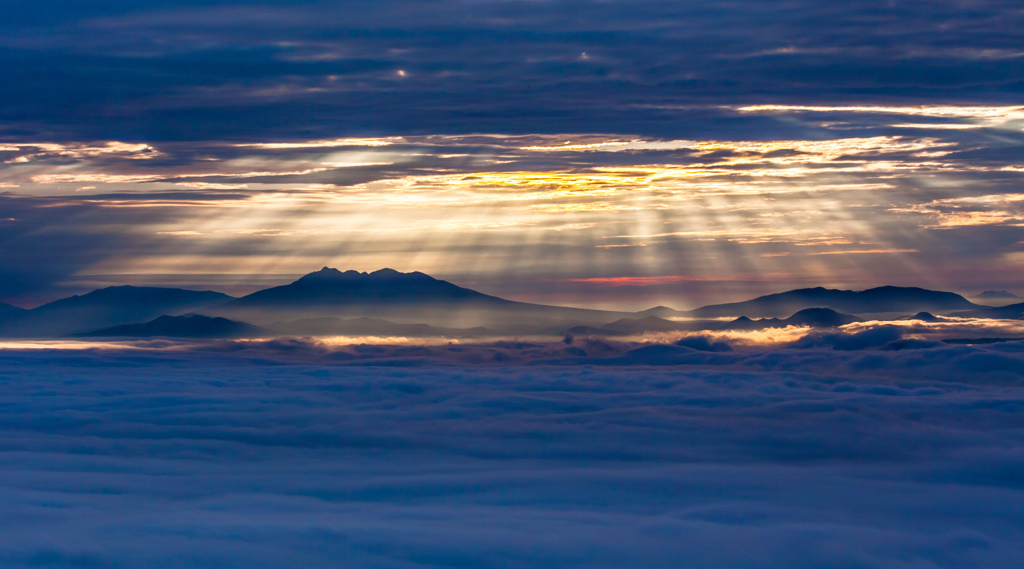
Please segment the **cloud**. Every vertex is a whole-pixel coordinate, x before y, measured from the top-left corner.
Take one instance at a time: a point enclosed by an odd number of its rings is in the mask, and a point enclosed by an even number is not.
[[[215,133],[259,144],[280,133],[292,139],[312,130],[317,140],[447,132],[606,132],[663,137],[677,135],[680,113],[693,118],[686,130],[742,130],[771,121],[770,117],[730,117],[724,122],[706,107],[913,110],[950,107],[950,100],[993,101],[992,107],[1010,107],[1020,66],[1019,13],[1008,0],[971,7],[954,1],[908,3],[886,10],[866,0],[830,7],[802,0],[785,11],[747,0],[717,10],[658,2],[574,2],[555,8],[542,4],[436,2],[428,9],[416,2],[393,0],[341,8],[320,3],[269,2],[243,7],[217,1],[189,7],[157,2],[126,14],[120,2],[83,10],[61,4],[61,10],[27,9],[4,20],[4,65],[15,88],[6,95],[17,103],[3,118],[35,132],[60,132],[70,139],[111,140],[113,132],[149,133],[154,139],[216,138]],[[61,86],[74,79],[75,91]],[[49,108],[64,108],[59,118]]]
[[[904,333],[899,327],[891,326],[882,326],[850,334],[844,333],[812,333],[799,340],[792,345],[796,348],[829,347],[835,350],[851,351],[884,346],[902,338]]]
[[[1024,559],[1018,513],[1022,506],[1019,412],[1024,404],[1020,384],[993,385],[997,355],[1009,362],[1022,348],[1002,350],[956,348],[953,360],[924,356],[945,350],[911,350],[922,360],[898,377],[878,377],[852,352],[797,350],[803,357],[815,352],[820,375],[783,369],[784,352],[771,371],[678,368],[506,367],[356,367],[261,359],[250,353],[98,350],[90,351],[5,351],[0,370],[4,382],[0,490],[6,535],[0,556],[7,567],[137,565],[249,567],[334,567],[340,557],[355,567],[458,567],[506,559],[534,567],[619,566],[678,567],[681,557],[695,564],[736,567],[860,565],[899,568],[911,563],[1012,566]],[[847,374],[850,361],[860,361],[859,371]]]
[[[0,185],[30,198],[67,195],[86,184],[97,194],[134,194],[128,199],[96,199],[95,217],[40,216],[32,246],[76,248],[82,259],[71,274],[137,274],[135,267],[162,267],[164,272],[296,273],[327,264],[370,270],[396,264],[457,280],[526,278],[568,283],[593,278],[683,278],[694,284],[719,274],[728,282],[759,280],[857,287],[891,283],[965,289],[1010,287],[1022,277],[1014,257],[1024,236],[1017,204],[944,201],[1018,193],[1022,139],[1019,100],[1021,18],[1013,3],[908,2],[884,10],[865,0],[834,6],[800,0],[786,10],[746,0],[716,9],[651,1],[566,4],[440,1],[431,5],[395,0],[341,7],[269,1],[243,7],[216,1],[190,7],[160,2],[125,10],[123,3],[11,10],[0,24],[0,61],[8,88],[0,98]],[[145,196],[175,190],[239,190],[249,198],[216,204],[204,198],[171,202]],[[116,228],[123,240],[159,235],[136,253],[91,249]],[[157,224],[106,225],[116,208],[162,210]],[[679,306],[725,301],[692,284],[686,296],[663,294],[652,301]],[[523,300],[566,301],[579,286],[534,287]],[[2,240],[0,263],[18,273],[29,271],[14,240]],[[52,298],[71,279],[35,278]],[[895,261],[883,265],[860,251],[889,251]],[[572,238],[554,239],[550,228],[573,226]],[[459,224],[413,230],[426,218]],[[320,236],[301,239],[295,225]],[[580,302],[611,302],[597,293]],[[277,264],[250,261],[288,255]],[[681,259],[670,268],[651,259]],[[0,295],[13,300],[23,288]]]
[[[811,112],[834,113],[875,113],[888,115],[950,119],[965,119],[976,124],[945,124],[941,123],[904,125],[895,123],[893,127],[914,128],[948,128],[952,129],[986,127],[1019,129],[1024,121],[1024,106],[989,106],[985,107],[965,106],[933,106],[929,105],[913,106],[811,106],[789,105],[753,105],[738,108],[743,112]]]
[[[171,260],[185,259],[192,272],[249,271],[250,260],[288,252],[277,272],[296,273],[327,264],[370,270],[410,260],[412,250],[428,263],[402,267],[462,281],[516,265],[515,274],[558,278],[567,288],[590,282],[640,283],[775,280],[788,282],[822,274],[846,287],[899,283],[944,288],[1006,288],[1014,273],[982,268],[1003,264],[1024,236],[1016,221],[1015,189],[1020,174],[1006,169],[1015,157],[1002,142],[982,148],[950,134],[928,138],[876,134],[827,140],[708,140],[686,143],[649,141],[629,151],[540,153],[523,148],[610,144],[617,135],[450,135],[371,139],[246,143],[207,141],[197,145],[172,142],[148,144],[155,157],[141,162],[99,152],[55,163],[8,164],[0,176],[20,192],[8,196],[39,209],[36,238],[106,231],[172,237],[125,256],[121,248],[81,253],[108,257],[86,270],[122,274],[157,265],[168,275],[185,271]],[[117,208],[160,210],[159,222],[80,218],[74,221],[41,215],[49,208],[85,203],[95,203],[94,216],[113,219]],[[639,264],[639,248],[654,257],[687,259],[685,265],[669,271]],[[869,253],[899,256],[902,269],[898,274],[865,258]],[[950,230],[982,226],[1005,228],[975,236],[973,242]],[[938,276],[934,267],[950,265],[950,259],[969,265]],[[573,239],[554,240],[544,234],[572,227]],[[490,246],[489,261],[466,260]],[[93,241],[61,238],[64,245],[85,246]],[[86,196],[74,193],[84,182],[95,188]],[[733,298],[690,299],[689,306]],[[365,260],[346,252],[357,242]],[[681,301],[661,296],[653,302],[677,305]],[[933,183],[956,190],[924,189]],[[197,238],[183,250],[186,236]],[[235,215],[244,206],[252,215]],[[442,221],[423,224],[424,216]]]

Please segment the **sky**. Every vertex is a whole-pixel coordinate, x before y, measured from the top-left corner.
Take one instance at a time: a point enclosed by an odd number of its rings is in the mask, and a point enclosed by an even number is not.
[[[244,294],[321,268],[418,271],[513,300],[638,309],[664,303],[681,309],[809,285],[859,289],[886,284],[926,287],[975,294],[987,289],[1020,290],[1024,267],[1024,7],[1013,1],[635,1],[381,1],[367,2],[37,2],[6,6],[0,35],[0,300],[26,306],[114,284],[181,286]]]

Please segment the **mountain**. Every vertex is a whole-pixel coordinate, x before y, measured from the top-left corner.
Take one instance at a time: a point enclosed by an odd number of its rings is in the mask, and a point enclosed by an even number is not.
[[[807,308],[822,307],[845,313],[860,314],[896,312],[908,313],[921,311],[944,312],[981,308],[958,294],[911,287],[884,286],[861,291],[852,291],[828,289],[821,287],[795,290],[759,297],[750,301],[706,306],[684,313],[689,316],[707,318],[734,316],[747,316],[751,318],[779,318]]]
[[[200,315],[174,316],[164,315],[146,323],[121,325],[76,335],[87,337],[165,337],[188,338],[234,338],[257,337],[272,335],[269,330],[248,324],[217,317],[213,318]]]
[[[0,315],[9,313],[13,313],[24,312],[25,310],[21,308],[8,304],[0,302]]]
[[[231,296],[211,291],[196,291],[172,288],[118,286],[96,290],[84,295],[78,295],[55,301],[27,311],[11,312],[0,315],[0,336],[11,337],[36,337],[59,336],[84,332],[125,324],[145,322],[162,315],[173,315],[196,311],[231,300]]]
[[[978,307],[973,310],[953,313],[949,316],[973,318],[1012,319],[1024,319],[1024,303],[1018,303],[999,307]]]
[[[647,309],[636,313],[636,316],[643,317],[653,316],[660,318],[669,318],[675,316],[682,316],[686,313],[664,306],[658,306],[653,308]]]
[[[227,304],[225,308],[240,308],[286,306],[290,308],[298,306],[310,307],[361,304],[413,304],[442,301],[455,302],[478,301],[503,302],[507,301],[439,280],[419,272],[403,273],[387,268],[370,273],[349,270],[344,272],[331,268],[325,267],[319,271],[308,274],[290,284],[258,291]]]
[[[826,308],[809,308],[797,312],[785,319],[769,318],[754,320],[744,316],[737,319],[725,325],[722,329],[731,330],[757,330],[769,328],[783,328],[790,326],[821,328],[837,327],[863,320],[853,315],[845,314]]]
[[[989,290],[981,293],[974,297],[979,300],[1008,300],[1019,299],[1020,297],[1007,291],[995,291]]]
[[[920,312],[911,316],[907,316],[901,317],[895,320],[917,320],[925,322],[932,322],[930,323],[939,322],[945,320],[928,312]]]
[[[204,314],[220,316],[266,325],[275,322],[329,317],[348,318],[366,317],[386,320],[396,323],[421,323],[435,327],[452,328],[486,327],[501,333],[532,333],[549,326],[580,324],[592,325],[627,316],[631,313],[558,307],[515,302],[488,295],[416,272],[402,273],[388,268],[369,273],[324,268],[288,284],[263,290],[203,311]]]
[[[379,319],[363,317],[347,320],[330,317],[324,318],[305,319],[284,323],[276,323],[268,326],[271,330],[290,335],[315,336],[357,336],[452,337],[479,337],[491,334],[489,330],[480,327],[468,329],[440,328],[421,323],[401,324]]]

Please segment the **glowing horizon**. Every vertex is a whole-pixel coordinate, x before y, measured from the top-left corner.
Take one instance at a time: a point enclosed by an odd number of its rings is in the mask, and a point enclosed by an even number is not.
[[[887,108],[861,107],[791,107],[769,105],[738,108],[737,113],[769,112],[798,120],[807,112],[886,117],[861,136],[827,139],[664,141],[617,135],[452,135],[203,145],[201,158],[172,143],[22,143],[6,145],[0,181],[6,189],[3,199],[21,212],[5,220],[10,229],[35,216],[33,233],[75,231],[95,234],[96,223],[107,229],[109,251],[49,284],[56,290],[75,290],[75,283],[100,275],[180,275],[177,285],[189,285],[188,274],[223,274],[225,286],[237,275],[302,274],[319,265],[370,270],[386,266],[421,271],[451,280],[488,281],[493,292],[531,300],[568,303],[587,284],[588,302],[615,303],[598,285],[628,283],[635,287],[676,283],[752,282],[803,283],[826,286],[915,285],[969,292],[974,288],[1005,288],[1024,275],[1012,241],[988,253],[984,264],[972,254],[949,254],[959,240],[950,231],[975,227],[998,229],[1024,226],[1024,201],[1015,190],[1022,174],[1014,161],[963,159],[961,155],[1005,146],[963,137],[963,129],[934,125],[925,137],[910,133],[890,134],[911,116],[983,117],[977,128],[1003,131],[1020,108],[996,107]],[[532,296],[500,285],[501,275],[562,285],[557,294]],[[703,289],[660,290],[655,296],[678,305],[722,299]],[[550,156],[540,169],[533,157],[539,153]],[[766,287],[753,285],[748,293],[766,292]]]

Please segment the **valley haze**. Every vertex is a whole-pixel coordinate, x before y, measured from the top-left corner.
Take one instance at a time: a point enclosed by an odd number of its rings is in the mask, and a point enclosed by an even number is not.
[[[858,323],[899,321],[976,323],[980,334],[989,320],[1024,320],[1024,303],[994,307],[976,304],[957,294],[911,287],[882,286],[862,291],[816,288],[787,291],[740,302],[680,310],[660,306],[635,313],[562,307],[516,302],[480,293],[419,272],[403,273],[387,268],[369,273],[325,267],[285,285],[271,287],[237,299],[218,292],[149,287],[115,286],[51,302],[30,310],[12,308],[0,314],[0,337],[18,338],[76,337],[263,338],[294,336],[327,336],[476,339],[515,336],[563,336],[568,343],[573,336],[641,336],[646,333],[719,332],[750,330],[840,328]]]

